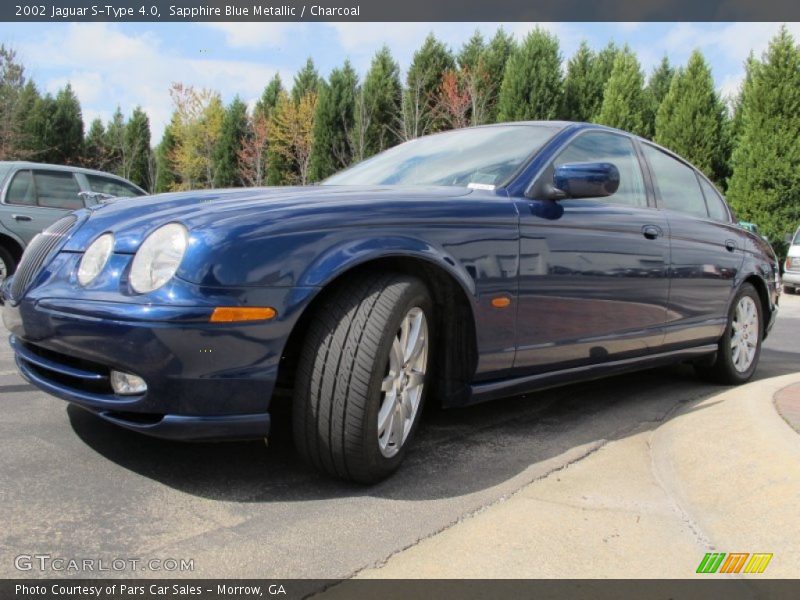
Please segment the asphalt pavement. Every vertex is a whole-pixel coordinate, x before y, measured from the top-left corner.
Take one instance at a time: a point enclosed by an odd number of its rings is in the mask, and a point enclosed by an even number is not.
[[[17,375],[7,343],[0,343],[0,482],[0,509],[4,517],[0,537],[0,577],[109,576],[344,578],[382,566],[393,557],[537,482],[624,443],[640,444],[642,436],[672,422],[682,411],[725,392],[727,388],[700,382],[688,366],[669,367],[580,384],[460,410],[426,412],[412,452],[397,475],[374,487],[362,487],[324,478],[302,465],[293,451],[286,414],[277,414],[268,449],[263,442],[200,444],[168,442],[125,431],[35,389]],[[800,371],[800,296],[782,296],[780,320],[763,348],[757,381]],[[124,560],[126,566],[118,571],[67,573],[37,568],[19,572],[19,556],[36,555],[73,559]],[[153,570],[150,559],[194,561],[192,571]],[[581,525],[562,521],[555,509],[549,523],[554,538]],[[649,576],[659,577],[659,565],[655,563]],[[535,508],[547,515],[547,504]]]

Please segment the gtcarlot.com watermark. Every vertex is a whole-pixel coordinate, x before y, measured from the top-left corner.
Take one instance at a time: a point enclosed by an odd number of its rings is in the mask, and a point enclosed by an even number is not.
[[[130,557],[101,558],[97,557],[64,557],[47,554],[20,554],[15,557],[14,566],[18,571],[27,572],[33,571],[40,572],[68,573],[103,572],[193,572],[195,568],[194,559],[176,558],[157,558],[145,559]]]

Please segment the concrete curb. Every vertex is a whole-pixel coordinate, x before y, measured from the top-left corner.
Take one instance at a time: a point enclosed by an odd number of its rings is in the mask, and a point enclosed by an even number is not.
[[[796,432],[800,433],[800,383],[796,383],[783,388],[776,393],[774,397],[776,407],[779,413],[784,419]]]
[[[528,485],[510,497],[389,558],[382,566],[359,573],[359,578],[674,578],[717,577],[694,573],[706,552],[769,552],[775,555],[766,572],[758,577],[796,577],[800,570],[800,552],[796,549],[800,533],[800,439],[775,411],[772,399],[776,391],[799,380],[797,373],[727,389],[706,399],[681,405],[677,412],[661,424],[646,423],[631,435],[608,443],[585,458]]]

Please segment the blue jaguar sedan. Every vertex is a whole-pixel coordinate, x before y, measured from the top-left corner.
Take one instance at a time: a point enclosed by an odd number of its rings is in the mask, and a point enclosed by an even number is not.
[[[28,247],[15,275],[2,285],[3,317],[21,374],[36,386],[118,425],[155,436],[187,440],[261,438],[270,434],[270,403],[280,394],[291,395],[294,438],[300,455],[324,473],[361,482],[376,482],[396,469],[408,451],[425,401],[457,407],[548,387],[678,361],[692,362],[701,374],[732,385],[750,380],[777,312],[778,264],[768,243],[740,227],[718,189],[692,165],[651,142],[600,125],[530,121],[458,130],[412,140],[356,165],[315,186],[174,193],[98,205],[68,215],[40,235]]]

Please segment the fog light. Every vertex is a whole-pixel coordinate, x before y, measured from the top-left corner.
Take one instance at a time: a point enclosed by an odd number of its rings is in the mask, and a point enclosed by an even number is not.
[[[134,375],[122,372],[112,370],[110,378],[112,388],[117,395],[135,395],[144,393],[147,389],[147,385],[143,379]]]

